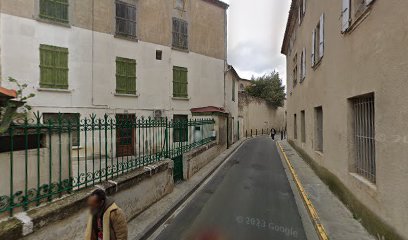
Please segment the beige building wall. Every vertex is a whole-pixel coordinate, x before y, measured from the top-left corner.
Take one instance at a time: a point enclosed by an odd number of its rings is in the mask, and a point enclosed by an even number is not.
[[[247,87],[251,86],[252,82],[252,80],[242,79],[240,79],[239,84],[239,92],[244,92]]]
[[[238,140],[239,117],[238,102],[239,102],[238,89],[240,77],[233,68],[229,66],[226,72],[225,77],[225,110],[229,115],[230,122],[229,123],[229,139],[230,139],[229,143],[232,143]],[[240,138],[244,135],[240,134]]]
[[[1,76],[0,85],[11,89],[16,87],[5,79],[12,76],[22,84],[27,84],[25,95],[32,93],[36,96],[28,101],[34,112],[47,113],[78,113],[82,119],[93,114],[102,119],[105,114],[114,119],[116,114],[133,114],[139,117],[154,117],[154,110],[162,110],[162,116],[171,119],[176,113],[193,117],[190,109],[209,106],[224,107],[224,85],[226,53],[226,10],[228,6],[219,1],[193,0],[186,1],[184,10],[175,9],[175,0],[121,0],[126,2],[136,4],[136,31],[137,39],[126,39],[115,35],[115,0],[69,0],[69,24],[59,24],[39,18],[39,0],[0,0],[0,54]],[[41,44],[68,48],[68,89],[61,90],[53,89],[41,89],[40,84],[40,52],[39,48]],[[116,94],[116,57],[136,59],[136,95]],[[172,17],[177,17],[188,21],[189,49],[181,51],[172,48]],[[173,66],[188,68],[188,99],[173,98]],[[82,131],[80,146],[71,150],[76,157],[79,151],[79,158],[85,159],[85,152],[90,155],[90,146],[84,146],[84,135]],[[8,154],[0,154],[1,169],[6,169],[0,182],[9,177]],[[23,150],[15,153],[16,166],[21,167],[24,162]],[[21,189],[21,179],[16,179],[16,190]],[[156,51],[162,51],[162,60],[156,59]],[[41,150],[41,160],[47,158],[46,150]],[[35,168],[29,171],[29,179],[34,178]],[[29,151],[29,160],[35,159],[35,152]],[[117,151],[114,143],[109,149],[109,153]],[[0,195],[9,189],[1,187]],[[109,142],[117,140],[114,135]],[[63,179],[67,175],[64,167]],[[32,181],[29,187],[38,182]],[[40,164],[45,169],[47,165]]]
[[[219,59],[226,59],[226,11],[227,5],[219,1],[195,0],[187,0],[186,5],[184,10],[175,9],[175,0],[145,0],[141,1],[135,0],[121,0],[136,5],[137,29],[137,40],[171,47],[172,43],[172,17],[176,17],[188,20],[189,24],[189,51],[200,54]],[[76,27],[112,35],[115,35],[115,1],[111,0],[69,0],[70,22],[66,27]],[[47,22],[38,18],[39,0],[2,0],[1,12],[5,14],[26,18],[35,19],[45,22]]]
[[[318,163],[336,175],[357,198],[386,223],[403,236],[408,238],[408,189],[406,184],[408,177],[408,165],[406,159],[408,155],[408,130],[407,125],[408,111],[407,102],[408,74],[407,70],[408,64],[407,51],[408,34],[406,34],[408,1],[402,0],[375,0],[358,22],[352,10],[352,25],[349,32],[342,34],[342,1],[307,0],[305,15],[302,24],[298,24],[297,0],[294,2],[282,51],[287,57],[288,86],[287,112],[288,120],[288,136],[295,144],[303,149]],[[353,151],[353,138],[352,111],[349,98],[373,92],[375,96],[375,139],[376,183],[371,183],[354,172],[355,155]],[[311,67],[312,32],[324,13],[324,55],[319,65],[315,69]],[[294,55],[297,51],[299,57],[304,47],[306,51],[306,76],[303,82],[293,86]],[[323,152],[315,151],[316,140],[314,136],[315,124],[314,107],[322,106],[323,112]],[[300,137],[300,119],[301,111],[305,111],[306,141],[302,143]],[[294,114],[297,114],[298,139],[294,139]],[[288,52],[289,39],[296,35],[291,53]],[[300,56],[296,64],[300,65]]]
[[[285,107],[274,108],[268,104],[265,100],[250,96],[245,93],[239,93],[239,117],[243,119],[242,132],[245,136],[247,130],[248,137],[252,129],[254,135],[257,129],[259,135],[262,131],[269,133],[270,129],[274,128],[278,131],[284,128],[286,123],[285,116]]]

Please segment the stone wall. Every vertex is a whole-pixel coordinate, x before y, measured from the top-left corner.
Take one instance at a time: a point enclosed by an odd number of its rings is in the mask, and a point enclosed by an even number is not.
[[[198,172],[222,152],[226,149],[225,146],[217,145],[215,141],[200,147],[184,154],[183,155],[183,176],[185,180],[189,179]]]
[[[0,239],[18,239],[22,238],[26,240],[53,240],[58,239],[62,240],[83,239],[87,220],[86,199],[89,193],[93,191],[96,187],[82,190],[43,206],[29,210],[28,212],[17,214],[12,218],[0,222]],[[165,160],[150,166],[156,169],[151,171],[143,168],[131,173],[122,176],[112,181],[105,182],[98,186],[105,189],[110,197],[121,207],[126,214],[127,219],[130,220],[154,203],[172,191],[174,186],[173,175],[173,164],[172,160]]]
[[[251,96],[245,93],[239,93],[239,116],[242,121],[243,126],[240,126],[240,130],[244,135],[246,130],[248,130],[248,135],[252,128],[254,132],[257,128],[259,133],[262,129],[269,129],[274,128],[277,130],[285,128],[286,123],[285,114],[285,108],[275,108],[268,104],[265,100]]]

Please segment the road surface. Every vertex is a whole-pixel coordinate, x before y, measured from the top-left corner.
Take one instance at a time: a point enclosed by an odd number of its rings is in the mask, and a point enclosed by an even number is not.
[[[197,236],[207,235],[209,240],[264,240],[306,239],[298,209],[275,143],[268,137],[260,137],[246,141],[243,145],[215,175],[209,182],[200,189],[181,211],[169,218],[164,225],[165,229],[154,239],[165,240],[197,239]]]

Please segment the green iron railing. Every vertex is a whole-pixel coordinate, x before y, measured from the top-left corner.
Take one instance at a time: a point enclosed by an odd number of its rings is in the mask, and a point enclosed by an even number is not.
[[[73,119],[62,114],[56,114],[54,118],[44,122],[44,117],[37,113],[33,120],[24,119],[23,121],[11,125],[7,134],[0,136],[0,214],[8,212],[11,216],[16,209],[20,211],[41,204],[83,188],[94,185],[167,158],[174,158],[197,147],[207,144],[215,139],[214,119],[198,119],[173,121],[166,118],[155,119],[149,118],[138,118],[133,115],[116,115],[115,119],[105,115],[101,118],[97,118],[95,114],[83,119]]]

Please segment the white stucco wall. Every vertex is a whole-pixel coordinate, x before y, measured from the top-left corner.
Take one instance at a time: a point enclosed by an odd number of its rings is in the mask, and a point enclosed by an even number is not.
[[[34,20],[9,15],[1,14],[0,42],[2,46],[1,58],[2,76],[1,85],[5,87],[14,87],[5,80],[9,77],[16,78],[19,82],[28,84],[27,92],[33,92],[37,96],[28,102],[37,110],[44,112],[77,112],[84,116],[93,113],[100,115],[107,113],[122,113],[126,111],[146,116],[152,116],[154,109],[166,110],[165,115],[170,117],[173,113],[184,114],[189,114],[191,108],[211,105],[220,107],[224,106],[224,60],[205,56],[190,52],[173,51],[170,47],[138,41],[138,42],[119,39],[109,34],[94,32],[81,28],[60,26],[44,23]],[[69,48],[69,91],[63,92],[39,91],[40,70],[39,65],[39,44],[45,44]],[[139,97],[131,97],[115,96],[116,78],[115,79],[116,66],[115,61],[117,56],[136,59],[137,63],[137,77],[136,84]],[[188,68],[188,87],[189,101],[172,99],[172,90],[173,66],[180,66]],[[163,60],[156,60],[156,50],[163,50]]]

